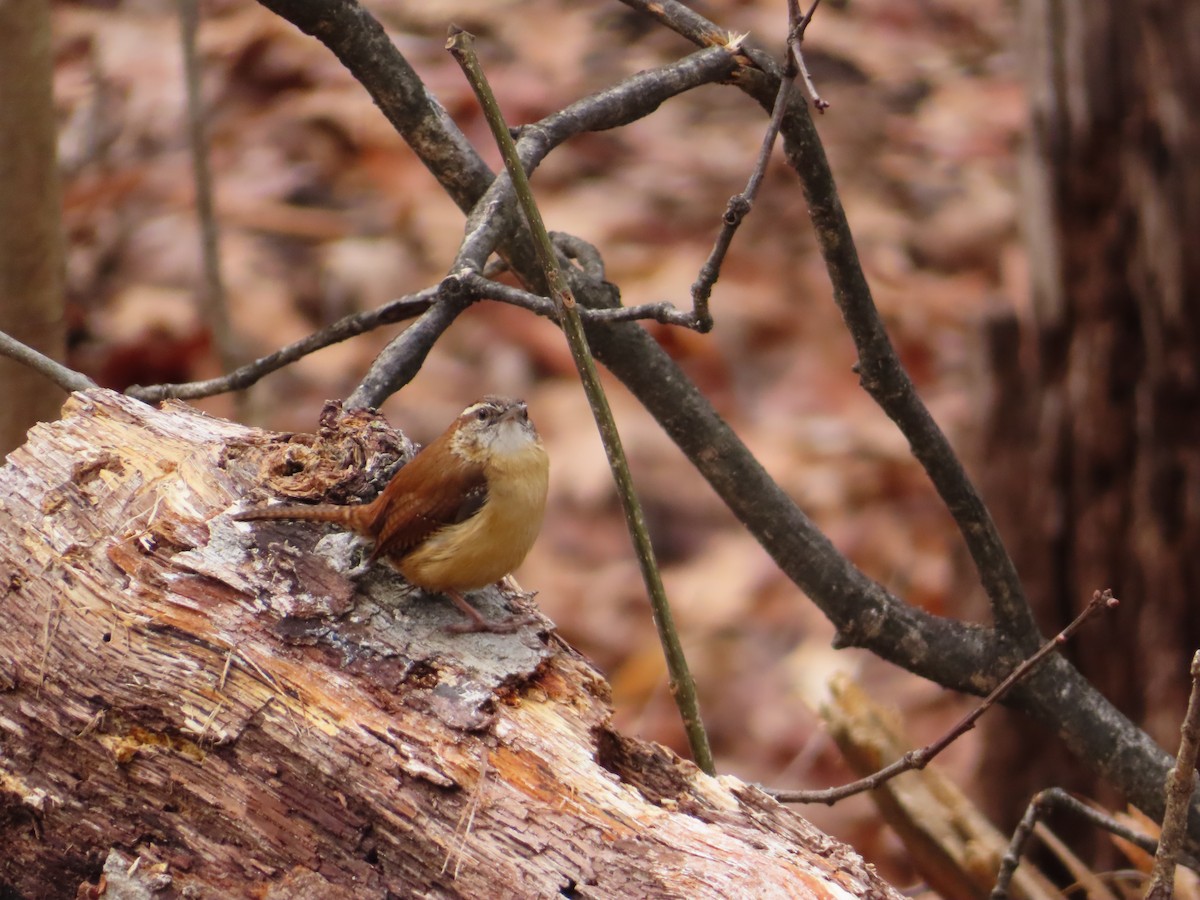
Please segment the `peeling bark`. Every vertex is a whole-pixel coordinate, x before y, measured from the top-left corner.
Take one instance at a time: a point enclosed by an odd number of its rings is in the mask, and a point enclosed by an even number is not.
[[[852,852],[754,789],[731,778],[711,779],[667,750],[614,733],[604,678],[554,636],[549,623],[510,634],[449,635],[441,629],[458,614],[444,600],[415,592],[388,568],[376,567],[356,584],[345,576],[359,550],[355,538],[300,523],[236,523],[228,513],[270,495],[352,497],[378,485],[412,449],[365,412],[327,418],[317,439],[263,434],[171,403],[159,411],[105,390],[72,395],[59,422],[37,426],[0,472],[0,841],[0,890],[30,897],[112,896],[287,897],[896,897]],[[475,598],[489,616],[508,600],[491,591]]]

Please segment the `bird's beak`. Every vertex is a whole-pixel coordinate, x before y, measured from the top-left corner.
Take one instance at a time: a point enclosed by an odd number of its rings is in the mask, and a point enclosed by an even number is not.
[[[513,405],[502,413],[501,420],[503,421],[520,420],[527,407],[524,403]]]

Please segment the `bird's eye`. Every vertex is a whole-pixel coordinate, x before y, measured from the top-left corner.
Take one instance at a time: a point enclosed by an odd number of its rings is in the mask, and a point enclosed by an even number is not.
[[[490,417],[490,410],[485,407],[477,410],[475,416],[478,421],[482,422],[487,421]]]

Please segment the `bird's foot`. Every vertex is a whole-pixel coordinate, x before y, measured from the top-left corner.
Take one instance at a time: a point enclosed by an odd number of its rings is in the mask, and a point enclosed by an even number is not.
[[[539,623],[539,619],[534,616],[511,616],[505,619],[489,620],[467,602],[461,593],[456,591],[447,591],[446,596],[467,616],[469,621],[445,626],[445,631],[452,633],[478,633],[483,632],[504,634],[514,632],[525,626]]]
[[[479,615],[478,619],[473,618],[467,621],[444,626],[444,631],[455,634],[482,633],[511,634],[527,626],[540,624],[540,619],[533,616],[513,616],[499,620],[489,620]]]

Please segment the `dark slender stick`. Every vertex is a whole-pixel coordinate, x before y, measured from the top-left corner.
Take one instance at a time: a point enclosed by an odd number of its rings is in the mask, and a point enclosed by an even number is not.
[[[196,37],[199,23],[198,0],[179,0],[181,33],[187,101],[188,134],[191,151],[197,215],[200,230],[203,273],[202,305],[205,319],[213,334],[223,369],[231,372],[238,364],[237,342],[229,320],[227,297],[221,270],[218,227],[214,206],[212,179],[209,165],[203,100],[200,87],[200,65],[196,50]]]
[[[811,93],[816,93],[804,65],[799,46],[820,0],[814,0],[812,7],[802,16],[799,11],[798,0],[788,0],[789,33],[787,58],[772,109],[771,119],[762,141],[757,159],[745,189],[730,199],[722,219],[723,224],[710,254],[691,289],[695,327],[701,333],[710,331],[714,324],[709,305],[712,289],[719,277],[720,269],[737,230],[752,208],[761,184],[787,108],[794,78],[797,72],[803,72]],[[818,108],[823,109],[830,105],[818,99]],[[731,50],[737,49],[737,45],[730,45]]]
[[[1035,653],[1021,663],[991,691],[983,701],[937,740],[922,748],[906,753],[899,759],[869,776],[835,788],[811,791],[763,789],[780,802],[815,803],[832,804],[849,796],[877,788],[903,772],[922,769],[953,742],[974,727],[977,720],[1026,676],[1046,657],[1073,636],[1087,619],[1102,609],[1113,609],[1119,603],[1110,590],[1096,591],[1084,610],[1056,636],[1043,644]]]
[[[1061,789],[1053,788],[1039,793],[1031,800],[1011,839],[1005,854],[1002,858],[996,882],[988,900],[1007,900],[1009,886],[1019,864],[1020,858],[1032,834],[1038,820],[1044,816],[1052,804],[1049,799],[1050,793]]]
[[[784,76],[791,80],[797,71],[802,79],[816,109],[822,113],[832,105],[820,97],[804,60],[802,49],[802,44],[805,32],[821,0],[815,0],[809,10],[802,18],[798,16],[795,0],[789,0],[789,9],[788,64],[785,68]]]
[[[995,886],[989,896],[989,900],[1007,900],[1010,886],[1021,857],[1038,821],[1046,816],[1052,809],[1063,809],[1151,854],[1156,854],[1158,847],[1158,842],[1079,800],[1060,788],[1054,787],[1041,791],[1032,798],[1021,821],[1014,832],[1000,866]],[[1200,867],[1200,862],[1189,856],[1184,860],[1190,869]]]
[[[1028,654],[1041,640],[1015,567],[991,517],[947,439],[918,396],[891,343],[874,304],[824,150],[805,103],[791,103],[781,125],[786,158],[799,177],[833,288],[833,294],[859,354],[857,369],[862,386],[900,429],[954,518],[989,597],[996,629]],[[721,29],[677,0],[622,0],[626,5],[642,11],[701,46],[708,46]],[[749,49],[742,51],[761,69],[761,73],[746,72],[736,83],[769,109],[773,107],[783,73],[778,64],[763,52]]]
[[[190,399],[211,396],[247,387],[265,376],[315,351],[382,326],[418,316],[427,310],[439,295],[440,288],[429,288],[421,292],[392,301],[377,309],[348,316],[331,325],[292,344],[219,378],[182,384],[165,384],[153,386],[134,386],[127,389],[127,394],[148,403],[158,402],[167,398]]]
[[[618,431],[585,336],[576,301],[568,285],[535,202],[516,147],[498,105],[473,50],[473,37],[467,32],[452,27],[447,47],[462,69],[475,92],[503,156],[507,170],[533,236],[546,279],[605,448],[622,503],[648,593],[670,675],[670,689],[682,718],[696,764],[706,773],[715,775],[715,766],[699,709],[698,699],[657,566],[641,506],[634,489]]]
[[[0,331],[0,354],[24,365],[40,373],[57,385],[68,391],[79,391],[97,387],[93,380],[82,374],[66,367],[36,350]]]
[[[712,289],[718,279],[721,267],[738,228],[745,217],[751,210],[764,176],[771,152],[778,135],[791,85],[787,79],[781,79],[772,117],[761,144],[757,161],[745,189],[730,199],[722,219],[723,224],[710,254],[700,271],[691,291],[696,329],[701,332],[709,332],[714,325],[709,305]]]
[[[479,299],[489,299],[526,309],[534,313],[558,322],[559,318],[557,307],[550,299],[511,286],[496,282],[474,273],[467,273],[459,277]],[[642,320],[651,320],[670,325],[689,326],[693,314],[678,309],[668,302],[659,302],[630,307],[620,307],[612,309],[592,309],[577,307],[578,314],[584,323],[612,323]]]

